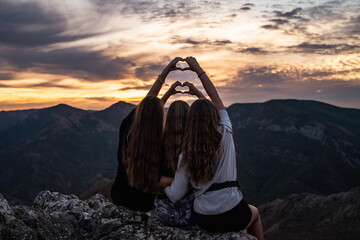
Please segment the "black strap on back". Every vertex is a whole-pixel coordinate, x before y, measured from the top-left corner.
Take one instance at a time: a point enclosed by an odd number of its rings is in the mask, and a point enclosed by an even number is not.
[[[231,187],[238,187],[238,188],[240,187],[238,182],[236,181],[225,181],[227,182],[217,183],[213,183],[205,192],[215,191],[218,190]]]

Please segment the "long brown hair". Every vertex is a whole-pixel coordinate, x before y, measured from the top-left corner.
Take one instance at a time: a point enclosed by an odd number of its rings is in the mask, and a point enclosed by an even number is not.
[[[206,99],[199,99],[192,104],[188,114],[182,154],[183,153],[181,167],[186,167],[190,174],[190,179],[195,182],[195,184],[208,182],[213,179],[216,171],[216,160],[215,158],[220,147],[222,135],[219,130],[220,115],[218,111],[212,102]]]
[[[182,150],[183,139],[184,135],[187,115],[189,109],[189,105],[185,102],[180,100],[179,101],[175,101],[170,105],[167,113],[163,136],[164,158],[165,164],[172,174],[176,174],[175,173],[177,169],[178,157]]]
[[[163,119],[163,104],[161,100],[153,96],[148,96],[143,99],[137,107],[136,110],[134,119],[128,135],[128,145],[125,151],[124,163],[126,170],[130,186],[134,187],[145,192],[151,192],[156,191],[156,187],[159,180],[159,163],[161,150]]]

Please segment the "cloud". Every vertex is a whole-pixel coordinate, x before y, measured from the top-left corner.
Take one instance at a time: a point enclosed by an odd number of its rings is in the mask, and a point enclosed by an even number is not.
[[[15,77],[13,73],[0,73],[0,80],[11,80],[15,79]]]
[[[151,88],[152,84],[151,85],[137,86],[132,86],[120,88],[117,90],[121,91],[134,90],[149,90]]]
[[[94,101],[103,102],[107,102],[117,100],[119,99],[112,97],[86,97],[85,99],[91,100]]]
[[[30,84],[28,83],[6,84],[2,84],[1,83],[0,88],[29,88],[33,89],[38,88],[52,88],[71,89],[78,89],[80,88],[73,85],[66,85],[59,83],[62,81],[60,80],[48,80],[50,81],[45,81],[38,83],[34,83]]]
[[[276,23],[274,24],[280,25],[284,24],[289,23],[289,20],[283,19],[270,19],[270,21]]]
[[[303,10],[301,9],[303,8],[296,8],[291,11],[289,12],[274,11],[275,15],[278,17],[293,18],[300,18],[300,17],[296,15]]]
[[[242,5],[245,6],[254,7],[256,5],[252,3],[246,3]]]
[[[91,33],[85,34],[70,34],[68,21],[54,6],[50,7],[44,3],[32,1],[9,1],[5,0],[0,2],[0,47],[1,51],[0,60],[5,61],[6,64],[15,71],[22,71],[27,70],[35,72],[63,75],[82,79],[88,81],[99,81],[105,79],[119,79],[124,78],[135,64],[133,61],[124,58],[107,56],[103,51],[95,51],[86,46],[80,47],[54,48],[53,44],[68,42],[69,43],[77,40],[91,37],[95,35]],[[2,74],[0,78],[10,79],[11,76]],[[60,85],[52,85],[48,83],[47,87],[65,87]],[[32,87],[39,87],[42,85],[35,85]],[[87,31],[94,31],[92,28]]]
[[[160,63],[147,63],[135,69],[135,76],[143,81],[148,81],[157,77],[161,72],[164,69],[165,65],[163,65]],[[126,88],[125,90],[127,90]]]
[[[36,47],[63,42],[69,42],[93,36],[95,34],[82,34],[70,35],[66,34],[67,28],[67,20],[60,14],[54,11],[46,10],[37,2],[28,2],[12,1],[10,2],[5,0],[0,2],[0,44],[3,44],[18,47]]]
[[[279,70],[274,67],[268,67],[265,66],[261,67],[251,67],[244,70],[238,72],[238,76],[237,77],[242,83],[247,84],[253,85],[264,84],[278,84],[283,82],[287,79],[284,76],[284,70]]]
[[[359,15],[355,17],[351,17],[347,23],[345,24],[345,28],[349,36],[360,35],[360,15]]]
[[[211,44],[214,45],[221,45],[219,46],[227,45],[232,43],[232,41],[228,40],[214,40],[216,41],[212,41]]]
[[[33,84],[24,84],[18,85],[18,87],[25,88],[53,88],[70,89],[79,89],[78,87],[71,85],[58,84],[57,81],[46,81],[48,82],[44,82]]]
[[[259,54],[265,54],[269,53],[265,50],[261,48],[255,47],[247,47],[249,48],[240,49],[239,52],[244,53]]]
[[[245,11],[251,10],[251,8],[246,6],[247,7],[241,7],[240,10]]]
[[[276,25],[267,24],[265,25],[260,26],[265,29],[267,29],[276,30],[280,28]]]
[[[223,46],[227,45],[232,44],[232,41],[225,39],[216,39],[212,40],[206,39],[185,38],[180,37],[180,36],[177,35],[172,37],[171,42],[173,44],[184,44],[189,45],[194,47],[205,46],[203,47],[216,46]]]
[[[304,42],[300,44],[288,47],[291,49],[293,49],[297,52],[306,53],[323,54],[330,55],[344,53],[351,53],[360,52],[360,46],[358,45],[342,44],[332,44],[320,43],[322,44]]]
[[[106,1],[106,2],[99,0],[93,0],[94,3],[101,8],[107,5],[107,8],[111,7],[119,10],[122,15],[130,15],[128,16],[136,15],[140,17],[144,22],[151,22],[160,20],[164,20],[172,22],[180,21],[186,18],[192,17],[194,14],[201,15],[201,11],[197,11],[201,8],[202,3],[196,0],[182,1],[140,1],[120,0]],[[208,4],[207,8],[208,7],[212,8],[214,4]]]
[[[360,96],[360,78],[345,81],[338,78],[339,74],[347,74],[352,75],[352,73],[359,72],[360,69],[345,70],[341,70],[330,68],[321,70],[306,68],[286,67],[273,65],[275,66],[256,66],[239,69],[238,73],[225,85],[217,88],[220,95],[224,97],[224,102],[253,102],[266,101],[272,99],[297,98],[298,99],[310,99],[317,100],[333,104],[351,107],[355,107],[359,108]]]
[[[75,77],[88,81],[100,81],[106,79],[121,79],[126,77],[130,73],[132,68],[136,65],[132,60],[118,57],[111,57],[106,55],[101,51],[92,51],[82,47],[74,47],[72,48],[57,49],[48,51],[42,51],[34,49],[30,49],[24,50],[16,48],[5,48],[2,50],[3,54],[3,58],[10,65],[16,69],[29,70],[36,72],[55,74]]]

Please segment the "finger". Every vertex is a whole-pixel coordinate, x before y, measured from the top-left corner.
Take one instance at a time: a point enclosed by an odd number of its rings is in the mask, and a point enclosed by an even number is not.
[[[184,93],[181,91],[176,91],[175,94],[180,93]]]
[[[191,68],[189,67],[185,67],[187,68],[183,68],[180,70],[184,71],[191,70]]]
[[[182,60],[182,58],[180,57],[175,57],[173,61],[177,62]]]
[[[177,86],[182,86],[182,83],[178,81],[177,80],[174,84]]]
[[[178,70],[182,70],[182,68],[174,66],[174,67],[171,68],[170,71]]]
[[[183,83],[183,86],[188,86],[189,84],[189,82],[187,81]]]

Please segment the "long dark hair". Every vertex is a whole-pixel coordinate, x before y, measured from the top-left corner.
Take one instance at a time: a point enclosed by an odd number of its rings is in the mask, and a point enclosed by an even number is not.
[[[170,105],[167,113],[163,136],[164,158],[165,164],[172,174],[176,174],[175,173],[177,169],[178,157],[182,150],[183,139],[185,130],[186,120],[189,108],[189,106],[186,102],[178,100],[180,101],[175,101]]]
[[[148,96],[143,99],[137,107],[136,110],[134,119],[128,135],[128,145],[126,151],[125,151],[124,164],[126,168],[129,184],[134,187],[145,192],[152,192],[156,191],[157,184],[159,180],[159,163],[161,150],[163,119],[163,104],[161,100],[153,96]]]
[[[212,102],[206,99],[199,99],[192,104],[189,111],[186,124],[184,142],[182,150],[182,162],[180,167],[186,167],[190,174],[190,179],[195,182],[196,186],[199,183],[205,183],[211,181],[215,175],[216,169],[216,160],[215,158],[220,147],[222,135],[219,130],[220,115],[218,111]]]

